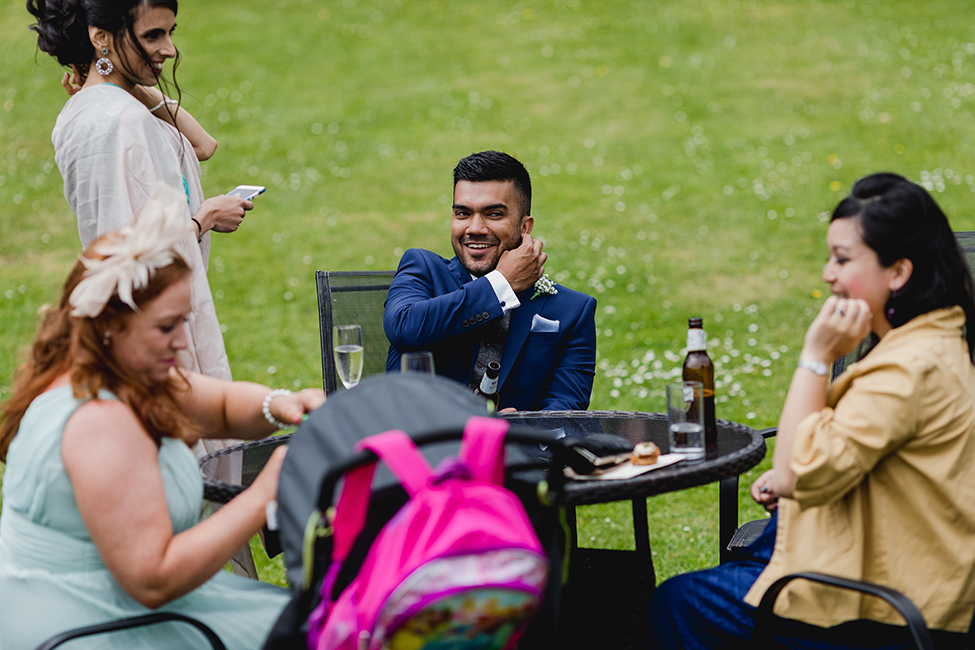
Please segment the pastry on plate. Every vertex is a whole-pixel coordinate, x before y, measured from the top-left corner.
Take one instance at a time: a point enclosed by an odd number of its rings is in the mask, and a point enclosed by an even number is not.
[[[635,465],[652,465],[656,463],[661,453],[659,447],[652,442],[644,442],[636,444],[631,454],[631,462]]]

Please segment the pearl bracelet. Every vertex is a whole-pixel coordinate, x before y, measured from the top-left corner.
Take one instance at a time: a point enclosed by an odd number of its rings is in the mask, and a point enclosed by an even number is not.
[[[178,104],[178,100],[168,98],[164,98],[164,99],[154,106],[148,109],[151,112],[155,112],[160,108],[165,105],[174,105]]]
[[[282,422],[272,415],[270,411],[270,404],[273,399],[278,396],[293,395],[293,392],[287,389],[274,389],[269,392],[264,399],[262,405],[262,411],[265,418],[270,424],[280,429],[294,428],[294,424]]]

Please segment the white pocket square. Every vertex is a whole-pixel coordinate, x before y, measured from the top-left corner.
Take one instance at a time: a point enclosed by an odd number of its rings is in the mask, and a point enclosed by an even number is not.
[[[552,320],[544,318],[537,314],[534,314],[531,326],[531,332],[559,332],[560,323],[559,320]]]

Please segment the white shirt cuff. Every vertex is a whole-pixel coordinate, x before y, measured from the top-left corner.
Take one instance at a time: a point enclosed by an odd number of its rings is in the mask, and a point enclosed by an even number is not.
[[[506,279],[499,271],[494,270],[485,275],[491,284],[504,312],[514,309],[520,306],[520,302],[515,293]]]

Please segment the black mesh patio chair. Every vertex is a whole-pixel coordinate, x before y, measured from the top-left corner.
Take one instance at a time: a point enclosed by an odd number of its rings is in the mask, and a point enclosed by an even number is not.
[[[214,650],[226,650],[225,646],[213,630],[203,623],[197,620],[180,614],[163,612],[157,612],[149,614],[78,628],[61,633],[43,642],[36,650],[52,650],[72,640],[94,635],[106,633],[169,622],[181,622],[192,626],[199,630]]]
[[[332,272],[318,270],[316,274],[318,297],[324,389],[328,395],[344,388],[338,379],[333,351],[332,330],[333,325],[359,324],[361,328],[364,351],[362,378],[385,373],[389,343],[383,328],[384,303],[395,271],[372,271]]]

